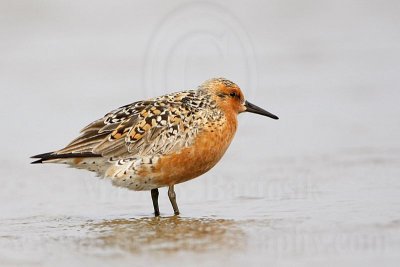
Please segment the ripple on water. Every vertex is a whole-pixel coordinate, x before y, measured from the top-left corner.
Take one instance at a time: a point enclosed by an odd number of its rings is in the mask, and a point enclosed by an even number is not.
[[[198,219],[194,218],[173,217],[152,217],[128,219],[119,219],[105,220],[101,222],[88,222],[83,227],[89,232],[91,237],[81,241],[83,245],[91,247],[96,247],[104,249],[119,249],[123,251],[132,253],[155,252],[175,252],[179,251],[202,252],[227,249],[231,250],[242,247],[242,242],[244,234],[241,229],[237,226],[233,220],[202,218]]]

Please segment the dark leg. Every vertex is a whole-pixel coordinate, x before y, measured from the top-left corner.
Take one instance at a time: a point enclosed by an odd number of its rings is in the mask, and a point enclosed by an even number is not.
[[[169,187],[168,194],[169,198],[174,210],[174,214],[177,215],[179,215],[179,211],[176,201],[176,195],[174,191],[174,185],[170,186]]]
[[[160,215],[158,201],[159,192],[157,188],[151,190],[151,194],[153,203],[154,211],[155,216],[159,216]]]

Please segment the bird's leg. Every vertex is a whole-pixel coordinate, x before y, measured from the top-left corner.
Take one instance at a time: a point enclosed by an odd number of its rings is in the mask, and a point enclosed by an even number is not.
[[[179,211],[176,201],[176,195],[174,189],[174,185],[170,185],[172,186],[169,186],[168,193],[169,198],[173,208],[174,212],[175,215],[179,215]]]
[[[159,192],[157,188],[151,190],[151,195],[153,203],[154,211],[155,216],[159,216],[160,215],[158,201]]]

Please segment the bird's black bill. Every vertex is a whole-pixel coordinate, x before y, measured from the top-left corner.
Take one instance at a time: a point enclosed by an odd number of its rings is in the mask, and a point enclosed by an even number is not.
[[[253,104],[247,101],[245,101],[245,103],[246,111],[249,112],[258,114],[269,117],[273,119],[278,120],[279,118],[275,115]]]

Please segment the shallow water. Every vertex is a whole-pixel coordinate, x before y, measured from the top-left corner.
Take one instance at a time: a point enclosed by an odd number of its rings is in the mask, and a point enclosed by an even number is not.
[[[255,265],[268,263],[293,264],[308,266],[328,262],[334,265],[347,265],[355,266],[376,263],[392,265],[396,264],[400,247],[399,193],[400,161],[400,151],[375,151],[357,150],[335,155],[327,155],[302,161],[285,159],[268,161],[268,178],[257,170],[258,176],[240,179],[246,172],[245,168],[237,167],[235,177],[227,173],[218,178],[218,183],[210,185],[212,177],[196,180],[176,188],[182,216],[171,216],[173,210],[169,205],[165,190],[161,191],[161,218],[152,218],[150,194],[114,188],[107,182],[83,177],[58,177],[60,184],[76,183],[80,186],[55,190],[59,198],[50,194],[36,195],[24,178],[13,180],[22,188],[19,196],[11,189],[7,198],[9,211],[2,214],[0,226],[1,265],[51,266],[55,264],[63,266],[74,264],[84,266],[88,264],[103,266],[114,264],[127,266],[133,263],[140,265],[153,264],[167,266],[179,264],[210,265],[218,261],[234,266],[241,266],[249,263]],[[46,186],[52,187],[51,178],[37,178]],[[65,174],[74,171],[60,167],[50,168]],[[202,192],[197,194],[185,194],[183,190]],[[307,168],[311,161],[313,168]],[[50,172],[47,176],[58,175]],[[73,198],[67,195],[74,194]]]
[[[225,4],[201,3],[189,4],[179,1],[137,3],[101,1],[47,1],[1,1],[0,6],[2,21],[0,29],[6,33],[0,43],[0,85],[3,95],[0,106],[2,118],[0,164],[0,266],[214,266],[218,265],[237,266],[397,266],[400,259],[400,100],[399,1],[277,1],[251,2],[231,1]],[[144,98],[193,86],[212,76],[225,76],[239,83],[249,100],[280,116],[279,122],[248,114],[240,115],[238,132],[229,150],[218,165],[202,177],[176,186],[177,199],[182,216],[174,217],[165,189],[160,190],[161,218],[153,218],[150,192],[134,192],[112,186],[108,181],[95,178],[91,173],[53,165],[30,165],[29,156],[59,148],[75,137],[80,128],[114,108]]]

